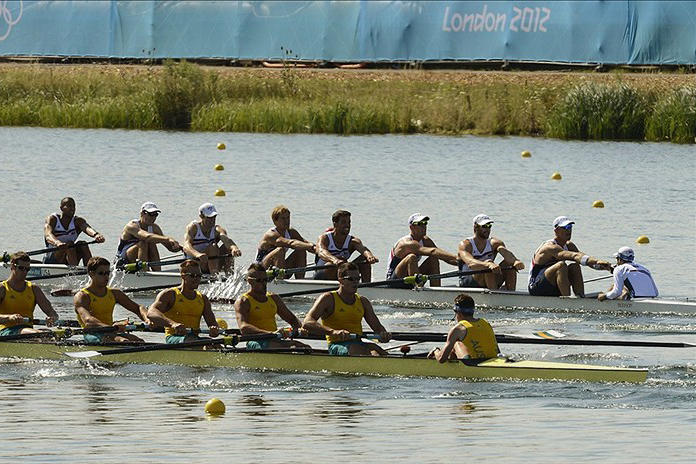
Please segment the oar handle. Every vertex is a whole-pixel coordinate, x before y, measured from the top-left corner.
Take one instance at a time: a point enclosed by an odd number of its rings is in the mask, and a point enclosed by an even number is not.
[[[98,243],[96,239],[88,242],[81,241],[75,242],[66,246],[62,247],[50,247],[43,249],[27,252],[27,255],[31,256],[36,255],[48,253],[61,249],[72,248],[85,245],[89,245]]]

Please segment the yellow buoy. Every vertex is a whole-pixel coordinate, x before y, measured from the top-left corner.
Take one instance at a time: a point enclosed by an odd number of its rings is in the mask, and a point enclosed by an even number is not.
[[[220,164],[216,164],[214,167],[215,170],[220,171],[224,170],[224,166]]]
[[[228,329],[228,326],[227,321],[221,318],[217,318],[216,320],[217,326],[218,324],[219,329],[224,330]]]
[[[218,143],[217,145],[217,149],[220,150],[224,150],[226,149],[226,145],[223,143]]]
[[[604,208],[605,206],[603,202],[604,201],[599,200],[592,202],[592,207],[595,208]]]
[[[551,177],[551,179],[556,180],[561,180],[562,178],[561,174],[558,172],[554,172]]]
[[[213,415],[221,415],[225,413],[226,409],[225,405],[220,399],[216,398],[212,398],[206,403],[205,408],[206,413]]]
[[[214,194],[216,196],[226,196],[226,192],[222,189],[217,189]]]
[[[642,244],[646,244],[650,243],[650,241],[648,237],[644,235],[640,235],[636,240],[636,243]]]
[[[521,152],[521,156],[524,158],[530,158],[532,156],[530,151],[526,150]]]

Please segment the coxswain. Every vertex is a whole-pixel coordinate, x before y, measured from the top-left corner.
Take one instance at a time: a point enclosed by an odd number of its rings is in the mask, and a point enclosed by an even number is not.
[[[315,262],[319,267],[329,264],[337,266],[348,261],[352,254],[357,251],[361,256],[355,260],[363,282],[371,282],[371,266],[379,261],[368,248],[364,246],[360,239],[350,234],[351,226],[351,213],[344,210],[338,210],[332,214],[332,227],[320,236],[317,241],[317,254]],[[316,271],[313,278],[321,280],[336,280],[337,276],[336,267]]]
[[[202,276],[200,264],[194,260],[186,260],[180,266],[181,284],[177,287],[166,289],[158,294],[155,301],[148,310],[147,317],[154,325],[165,328],[165,341],[169,344],[175,344],[199,340],[201,317],[205,320],[209,330],[210,337],[218,337],[219,331],[215,316],[212,311],[210,299],[197,290]]]
[[[311,349],[308,345],[287,338],[307,333],[302,328],[300,320],[289,310],[281,298],[276,294],[267,291],[267,283],[269,279],[266,268],[261,263],[253,263],[247,268],[246,279],[251,289],[237,299],[234,306],[238,325],[242,335],[253,335],[275,333],[284,339],[271,339],[245,342],[247,350],[261,350],[277,348],[298,348]],[[291,325],[289,329],[278,329],[276,321],[276,315]]]
[[[265,232],[258,245],[256,261],[267,268],[274,267],[283,269],[288,268],[303,268],[307,266],[307,252],[315,253],[315,245],[304,239],[298,231],[290,226],[290,212],[287,207],[280,205],[272,209],[271,216],[274,227]],[[298,279],[302,279],[306,276],[304,271],[299,271],[293,275]],[[292,249],[290,255],[286,257],[287,250]]]
[[[634,252],[632,248],[628,247],[622,247],[613,255],[616,259],[616,265],[612,272],[614,281],[611,287],[606,293],[603,292],[598,295],[598,301],[618,299],[627,300],[635,298],[653,298],[658,296],[658,290],[650,271],[644,266],[634,261]]]
[[[58,319],[58,315],[47,298],[39,287],[25,280],[31,266],[31,260],[28,254],[20,251],[10,255],[10,273],[8,279],[0,283],[0,336],[36,333],[41,331],[32,327],[33,312],[37,304],[46,316],[46,325],[51,326]]]
[[[183,247],[186,257],[199,260],[204,273],[215,274],[221,270],[228,273],[233,269],[234,257],[239,257],[242,253],[236,244],[227,234],[226,229],[216,223],[218,212],[215,206],[210,203],[204,203],[199,208],[199,220],[191,222],[187,227]],[[228,255],[228,257],[217,259],[212,259],[224,255]]]
[[[113,314],[116,303],[134,314],[146,324],[150,324],[147,315],[147,308],[134,302],[121,290],[107,286],[110,275],[110,263],[106,258],[94,256],[88,261],[87,268],[89,279],[89,284],[74,295],[74,306],[78,322],[84,328],[89,329],[111,327],[117,328],[112,332],[104,332],[84,333],[85,343],[100,344],[112,342],[142,342],[142,339],[132,334],[125,332],[125,326],[129,324],[129,320],[114,322]]]
[[[487,288],[491,290],[498,290],[504,284],[506,290],[516,290],[517,271],[524,269],[524,264],[506,247],[504,242],[499,238],[490,236],[494,221],[487,215],[479,214],[473,218],[473,229],[474,235],[461,241],[458,247],[458,266],[460,271],[481,271],[490,270],[490,272],[460,276],[459,287],[476,288]],[[498,265],[494,262],[499,253],[503,259]]]
[[[611,271],[611,264],[607,262],[586,254],[578,250],[577,246],[571,241],[572,229],[575,223],[565,216],[559,216],[553,222],[555,238],[542,243],[534,253],[530,269],[528,288],[529,294],[537,296],[570,296],[571,286],[575,295],[579,297],[585,296],[581,265],[587,266],[597,270],[604,270]],[[567,265],[566,261],[575,261]]]
[[[139,219],[133,219],[124,226],[118,246],[117,255],[117,266],[138,261],[144,262],[159,261],[159,253],[157,249],[157,244],[161,244],[171,252],[177,252],[181,250],[179,242],[173,238],[164,235],[159,225],[154,223],[161,211],[154,202],[146,202],[141,207]],[[149,268],[155,271],[161,270],[161,266],[155,265]]]
[[[84,218],[75,215],[76,207],[74,199],[70,197],[64,197],[60,203],[60,212],[53,213],[46,218],[44,228],[44,239],[47,247],[57,247],[57,249],[44,255],[43,262],[47,264],[65,264],[76,267],[81,261],[85,266],[92,255],[87,244],[83,241],[77,241],[78,236],[83,232],[94,239],[98,243],[106,242],[104,236],[93,229]]]
[[[474,317],[475,305],[473,297],[463,292],[454,299],[454,309],[456,325],[452,327],[448,333],[445,345],[441,348],[436,348],[430,352],[429,357],[433,357],[442,364],[451,359],[464,359],[483,360],[497,357],[500,352],[495,335],[490,325],[485,319]]]
[[[410,233],[397,241],[391,250],[387,267],[386,280],[396,280],[419,274],[431,275],[440,273],[440,260],[456,267],[458,259],[455,255],[437,247],[434,242],[427,234],[427,228],[429,217],[416,212],[409,217],[408,222]],[[440,279],[432,279],[429,284],[434,287],[438,287],[442,284]],[[411,285],[405,284],[397,285],[391,284],[394,286],[411,288]],[[424,256],[428,256],[421,264],[420,261]]]
[[[329,354],[342,356],[349,355],[384,356],[388,353],[376,344],[363,341],[359,338],[363,334],[362,325],[363,318],[378,336],[380,342],[385,343],[391,339],[391,334],[386,330],[377,317],[371,304],[367,298],[358,294],[357,290],[360,277],[358,266],[354,263],[341,263],[337,269],[339,286],[339,290],[324,293],[318,297],[303,321],[303,327],[311,333],[327,337]]]

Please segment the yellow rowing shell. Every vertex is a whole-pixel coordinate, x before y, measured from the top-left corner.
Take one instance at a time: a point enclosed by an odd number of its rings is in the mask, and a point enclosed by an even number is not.
[[[436,377],[473,379],[564,380],[573,380],[597,382],[645,382],[648,370],[629,368],[527,360],[521,361],[510,361],[500,358],[488,360],[475,365],[468,365],[458,361],[451,361],[441,364],[431,359],[399,356],[377,357],[346,357],[331,356],[324,353],[311,353],[246,352],[242,349],[213,350],[171,349],[172,350],[147,351],[96,357],[91,359],[102,362],[179,365],[192,366],[234,368],[304,372],[327,372],[370,375]],[[76,344],[57,345],[52,343],[20,342],[0,342],[0,357],[11,357],[37,359],[67,359],[64,353],[68,351],[103,350],[110,347]]]

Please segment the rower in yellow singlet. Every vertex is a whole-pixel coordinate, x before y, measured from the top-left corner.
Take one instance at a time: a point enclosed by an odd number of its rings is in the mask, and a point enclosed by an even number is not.
[[[252,263],[247,270],[247,280],[251,289],[236,300],[235,307],[237,322],[242,335],[254,335],[272,333],[276,333],[283,338],[288,338],[293,332],[298,334],[306,332],[301,327],[301,322],[287,307],[281,298],[277,295],[267,291],[268,276],[266,268],[261,263]],[[293,340],[270,340],[246,341],[246,350],[263,350],[271,348],[310,348],[309,345]],[[291,326],[292,330],[277,329],[276,316],[280,317]]]
[[[10,257],[10,274],[7,280],[0,283],[0,336],[36,333],[41,331],[32,327],[33,312],[36,305],[47,315],[47,325],[51,325],[58,320],[58,315],[47,298],[38,286],[26,281],[26,277],[31,265],[30,257],[24,252],[17,252]]]
[[[325,335],[329,344],[329,353],[333,355],[361,355],[384,356],[387,352],[375,344],[362,341],[358,337],[363,334],[362,325],[363,318],[375,333],[379,334],[379,342],[386,343],[391,339],[391,335],[379,321],[369,300],[357,293],[357,286],[360,279],[360,273],[357,265],[353,263],[344,263],[338,266],[337,272],[339,283],[339,290],[325,293],[317,299],[304,320],[303,327],[313,334]]]
[[[209,298],[197,290],[202,276],[200,264],[196,261],[188,259],[180,265],[180,271],[182,282],[178,287],[167,289],[159,293],[155,301],[146,314],[152,323],[165,328],[166,343],[173,344],[182,343],[199,339],[200,324],[201,318],[205,319],[209,329],[209,335],[213,338],[218,336],[219,331]]]
[[[443,363],[450,359],[473,359],[480,360],[494,358],[499,354],[499,350],[495,335],[490,325],[484,318],[474,318],[475,302],[468,294],[462,293],[455,298],[454,305],[455,316],[457,324],[450,329],[445,345],[441,348],[436,348],[428,355]]]
[[[102,257],[93,257],[88,260],[87,269],[90,280],[88,286],[80,290],[74,297],[74,304],[77,320],[83,328],[97,328],[113,326],[117,328],[117,332],[88,333],[84,334],[84,342],[100,344],[108,342],[142,342],[143,340],[136,336],[123,331],[124,327],[128,324],[128,320],[114,323],[113,312],[116,303],[138,316],[142,321],[148,324],[147,309],[131,300],[125,293],[118,289],[107,287],[110,273],[110,262]]]

